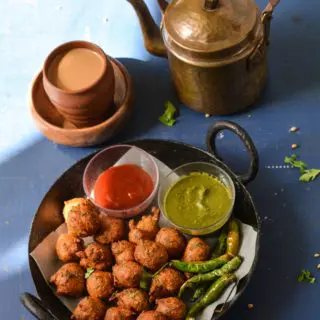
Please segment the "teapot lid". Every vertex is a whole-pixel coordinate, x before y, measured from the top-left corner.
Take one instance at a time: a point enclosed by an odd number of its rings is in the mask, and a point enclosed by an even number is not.
[[[174,47],[185,52],[195,52],[205,56],[210,53],[219,53],[219,58],[222,58],[221,53],[224,52],[228,55],[243,49],[252,42],[259,27],[258,19],[259,13],[255,0],[174,0],[168,6],[164,16],[162,26],[164,34],[164,39],[167,45],[173,44]]]

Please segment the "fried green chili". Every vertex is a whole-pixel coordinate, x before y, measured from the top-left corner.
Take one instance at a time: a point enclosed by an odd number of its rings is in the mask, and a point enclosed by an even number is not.
[[[149,290],[152,279],[154,275],[148,272],[143,269],[142,275],[140,281],[139,287],[144,290],[147,291]]]
[[[201,298],[205,293],[209,286],[207,283],[202,283],[204,284],[200,284],[196,289],[193,294],[192,299],[191,297],[191,302],[195,302]]]
[[[206,273],[208,272],[216,269],[223,266],[225,264],[230,260],[230,256],[226,255],[221,256],[221,257],[214,259],[202,262],[185,262],[178,260],[172,260],[170,263],[171,266],[179,270],[184,272],[197,273]]]
[[[234,274],[225,274],[213,283],[205,294],[200,301],[194,304],[193,304],[188,313],[186,319],[189,320],[193,320],[198,315],[200,311],[218,299],[226,288],[229,285],[233,282],[235,282],[237,278]]]
[[[233,272],[237,270],[241,264],[242,263],[242,259],[241,258],[237,256],[223,266],[219,269],[214,270],[208,273],[196,275],[186,281],[181,287],[179,293],[179,297],[181,297],[186,288],[191,287],[196,284],[208,282],[210,281],[211,282],[224,275],[224,274],[228,274]]]
[[[236,219],[231,219],[228,224],[228,228],[227,245],[227,254],[231,256],[232,257],[234,257],[238,255],[240,247],[240,228],[239,224]]]
[[[224,254],[225,254],[227,246],[227,240],[228,234],[227,225],[223,227],[218,238],[217,243],[212,253],[211,258],[212,259],[218,258],[219,257]]]

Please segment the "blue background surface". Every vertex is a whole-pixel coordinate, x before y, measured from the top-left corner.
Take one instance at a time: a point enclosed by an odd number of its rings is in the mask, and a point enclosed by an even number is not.
[[[35,292],[28,268],[27,245],[29,227],[33,216],[43,196],[56,179],[77,160],[90,153],[94,149],[77,149],[58,146],[48,141],[38,133],[29,114],[26,101],[27,89],[33,77],[41,67],[45,57],[55,46],[67,40],[86,39],[97,43],[112,56],[120,58],[132,75],[136,92],[135,112],[130,124],[113,142],[137,138],[149,138],[174,139],[205,148],[204,141],[208,126],[219,118],[208,119],[181,106],[181,116],[173,128],[163,127],[157,119],[162,110],[164,101],[169,99],[178,105],[171,86],[167,61],[149,56],[143,48],[142,38],[135,13],[125,0],[88,1],[84,0],[0,0],[0,9],[0,233],[0,320],[33,319],[19,303],[19,293],[24,291]],[[320,261],[314,258],[313,254],[320,250],[320,214],[319,205],[320,179],[309,184],[298,183],[298,174],[295,170],[276,167],[282,165],[284,156],[291,153],[290,145],[297,142],[302,146],[297,152],[312,167],[320,167],[320,108],[320,69],[319,58],[320,46],[319,1],[283,0],[277,8],[273,22],[269,56],[270,64],[270,79],[257,107],[244,113],[227,118],[239,123],[249,132],[255,142],[261,157],[261,167],[257,179],[249,185],[263,224],[260,259],[253,279],[245,293],[225,319],[284,320],[319,319],[320,284],[297,283],[296,277],[302,268],[308,268],[320,279],[316,266]],[[220,151],[234,170],[243,170],[246,165],[246,155],[237,138],[227,133],[219,141]],[[160,15],[154,0],[146,0],[152,12],[159,22]],[[294,135],[287,132],[291,126],[298,126],[301,130]],[[255,305],[250,311],[246,306],[250,303]],[[259,5],[263,7],[266,1],[258,0]]]

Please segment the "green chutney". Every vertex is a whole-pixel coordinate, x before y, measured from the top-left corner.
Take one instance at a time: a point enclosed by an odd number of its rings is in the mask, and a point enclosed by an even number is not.
[[[233,201],[231,193],[219,179],[206,173],[195,172],[181,178],[170,187],[165,196],[164,203],[164,208],[167,216],[173,223],[186,228],[204,228],[214,224],[224,217],[231,209]]]

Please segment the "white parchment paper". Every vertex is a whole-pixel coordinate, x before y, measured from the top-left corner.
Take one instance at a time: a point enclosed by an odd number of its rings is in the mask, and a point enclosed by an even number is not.
[[[48,235],[35,249],[31,254],[31,255],[36,262],[44,278],[45,278],[48,283],[50,278],[63,264],[57,259],[55,248],[56,241],[60,234],[67,232],[66,225],[62,224],[58,229]],[[240,267],[236,272],[238,282],[249,273],[253,265],[254,261],[257,239],[257,232],[250,226],[241,222],[242,241],[239,255],[244,259]],[[197,320],[206,320],[211,319],[217,306],[233,299],[236,294],[236,285],[231,285],[216,302],[204,309],[202,313],[197,318]],[[129,158],[132,164],[142,165],[141,158],[138,153],[137,149],[133,147],[114,165],[119,165]],[[159,160],[154,158],[159,168],[160,177],[160,185],[171,171],[172,170]],[[67,298],[59,296],[58,297],[67,308],[72,312],[79,301],[79,299]],[[160,227],[166,226],[167,222],[161,216],[159,223]],[[216,241],[216,237],[206,239],[212,246]],[[92,238],[90,237],[85,239],[85,244],[92,242]],[[54,292],[54,288],[50,285],[50,286]]]

